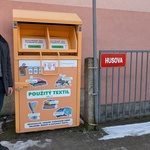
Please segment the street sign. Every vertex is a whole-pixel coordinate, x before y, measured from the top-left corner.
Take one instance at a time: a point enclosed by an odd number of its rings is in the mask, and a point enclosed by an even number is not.
[[[104,53],[106,54],[101,54],[100,57],[100,67],[125,67],[126,65],[126,54],[124,53],[110,53],[108,54]]]

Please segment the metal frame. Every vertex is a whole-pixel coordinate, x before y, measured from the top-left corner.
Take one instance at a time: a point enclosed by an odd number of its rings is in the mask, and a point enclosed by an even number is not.
[[[136,117],[140,117],[144,115],[150,115],[150,93],[149,95],[148,91],[150,88],[150,67],[149,60],[150,50],[102,50],[100,51],[99,52],[99,62],[101,62],[101,54],[104,53],[126,53],[126,65],[127,66],[123,67],[103,68],[99,67],[99,84],[98,88],[99,94],[99,103],[98,107],[99,113],[97,114],[99,119],[99,123],[105,121],[110,120],[127,118]]]

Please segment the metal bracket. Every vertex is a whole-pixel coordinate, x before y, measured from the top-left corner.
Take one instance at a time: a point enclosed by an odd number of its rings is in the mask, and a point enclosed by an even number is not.
[[[88,122],[89,125],[94,126],[99,126],[97,124],[89,123]]]
[[[98,95],[98,93],[94,93],[92,94],[93,96]]]
[[[98,67],[88,67],[88,69],[98,69]]]

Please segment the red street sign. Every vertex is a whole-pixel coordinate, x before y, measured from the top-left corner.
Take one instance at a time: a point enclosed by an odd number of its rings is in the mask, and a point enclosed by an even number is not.
[[[100,66],[101,67],[125,67],[126,65],[126,54],[122,53],[112,53],[110,54],[101,54],[101,58],[100,61],[101,59]]]

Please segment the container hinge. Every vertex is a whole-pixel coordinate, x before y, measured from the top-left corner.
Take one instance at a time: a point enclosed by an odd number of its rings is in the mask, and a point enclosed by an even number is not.
[[[89,125],[94,126],[99,126],[97,124],[89,123],[88,122]]]
[[[18,26],[17,22],[14,22],[14,29],[17,29]]]

